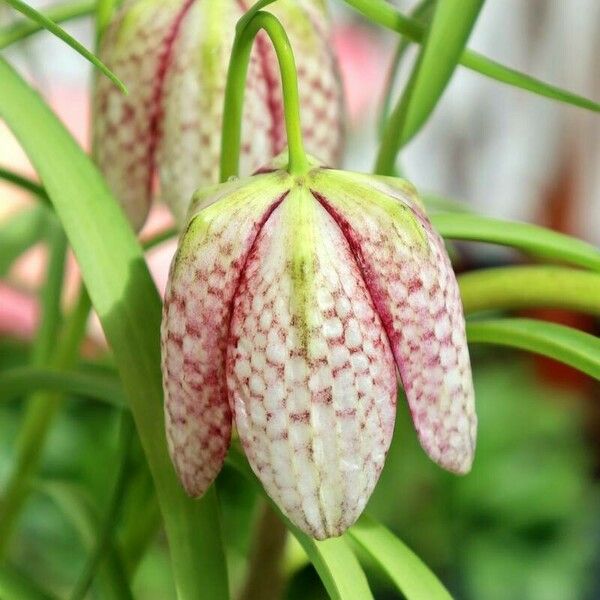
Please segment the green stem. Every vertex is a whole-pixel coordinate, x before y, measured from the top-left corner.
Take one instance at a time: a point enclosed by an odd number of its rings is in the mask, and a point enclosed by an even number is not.
[[[7,485],[0,506],[0,560],[6,551],[17,519],[27,496],[30,481],[38,466],[44,444],[55,414],[59,408],[62,396],[55,393],[41,392],[32,396],[27,408],[23,425],[20,430],[17,442],[17,453],[15,466]],[[79,346],[84,334],[90,308],[90,302],[86,291],[82,290],[76,306],[65,325],[63,337],[57,343],[57,348],[50,347],[51,356],[47,362],[56,369],[69,368],[74,362],[78,354]],[[58,281],[54,280],[53,285],[58,287]],[[62,285],[62,276],[59,281]]]
[[[90,15],[94,12],[96,3],[94,0],[80,0],[73,2],[69,2],[49,7],[43,12],[45,17],[57,24]],[[21,19],[12,24],[0,29],[0,50],[16,42],[23,40],[36,33],[45,30],[41,23],[26,19]]]
[[[301,126],[297,73],[293,54],[288,37],[283,27],[274,15],[259,10],[237,31],[230,59],[225,96],[222,132],[221,161],[220,180],[225,181],[230,177],[238,174],[241,137],[242,113],[247,73],[252,46],[257,33],[262,29],[266,32],[274,46],[280,68],[284,102],[284,108],[289,156],[288,171],[292,174],[303,174],[308,168],[308,160],[304,149]]]
[[[519,266],[488,269],[476,271],[462,275],[458,278],[465,313],[470,313],[487,310],[514,310],[537,307],[569,309],[600,316],[600,274],[561,267],[543,266]]]

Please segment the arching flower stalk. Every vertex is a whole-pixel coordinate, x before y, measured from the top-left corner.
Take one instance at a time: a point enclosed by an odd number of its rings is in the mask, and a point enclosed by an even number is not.
[[[180,226],[184,222],[192,193],[201,186],[217,182],[226,76],[237,21],[254,2],[248,0],[126,0],[104,36],[100,54],[103,61],[127,86],[130,95],[124,96],[105,78],[98,79],[94,101],[96,115],[94,137],[95,154],[100,167],[135,228],[140,229],[146,218],[153,196],[157,194],[168,204]],[[323,0],[279,0],[267,8],[284,23],[297,59],[301,93],[302,127],[307,149],[329,165],[336,166],[340,158],[342,143],[342,95],[335,58],[331,51],[328,18]],[[241,174],[249,174],[282,151],[286,143],[281,86],[275,54],[265,35],[260,34],[253,50],[248,74],[241,153]]]
[[[457,282],[441,239],[433,229],[412,186],[404,181],[326,169],[312,161],[307,173],[292,175],[282,168],[212,187],[197,193],[172,266],[164,305],[162,342],[167,432],[173,462],[187,492],[200,497],[221,469],[235,424],[250,464],[273,500],[299,528],[319,539],[342,534],[360,515],[379,477],[393,433],[398,373],[420,441],[427,454],[441,466],[455,473],[465,473],[472,467],[476,430],[473,389],[462,308]]]

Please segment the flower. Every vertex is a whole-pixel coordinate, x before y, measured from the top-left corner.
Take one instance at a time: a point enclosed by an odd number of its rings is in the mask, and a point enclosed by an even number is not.
[[[235,423],[250,465],[280,509],[301,529],[318,539],[342,534],[360,515],[379,477],[394,427],[398,371],[420,441],[427,454],[441,466],[456,473],[467,473],[473,460],[476,431],[473,388],[459,288],[442,240],[432,228],[413,187],[405,181],[320,168],[314,161],[308,173],[299,177],[278,169],[197,192],[171,270],[165,299],[162,328],[162,359],[167,437],[173,462],[187,493],[200,497],[221,470]]]
[[[129,0],[117,14],[104,36],[100,54],[102,59],[126,84],[130,95],[124,96],[105,78],[98,79],[94,98],[95,114],[94,149],[99,166],[135,228],[140,229],[146,218],[153,195],[159,194],[170,207],[179,223],[184,221],[192,193],[201,186],[217,182],[226,73],[237,21],[254,2],[248,0]],[[340,158],[342,143],[342,92],[329,38],[329,24],[323,0],[280,0],[267,8],[282,21],[290,38],[298,66],[304,139],[308,149],[329,165],[336,165]],[[280,153],[286,145],[282,95],[276,56],[266,34],[260,33],[255,43],[248,72],[242,143],[241,171],[249,175],[267,159]]]

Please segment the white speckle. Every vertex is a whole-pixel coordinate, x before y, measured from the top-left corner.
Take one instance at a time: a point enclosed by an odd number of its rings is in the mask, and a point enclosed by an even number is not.
[[[343,366],[348,361],[350,357],[350,353],[347,347],[343,345],[336,345],[331,352],[331,366],[334,368],[339,368]]]
[[[274,344],[269,344],[266,349],[266,355],[268,360],[273,363],[278,364],[284,364],[287,356],[287,351],[284,344],[280,343]]]
[[[337,338],[341,336],[343,332],[342,322],[337,318],[330,318],[325,321],[323,325],[323,334],[328,338]]]
[[[253,375],[250,379],[249,385],[251,392],[257,395],[263,395],[266,389],[265,383],[262,378],[258,377],[257,375]]]
[[[234,370],[237,377],[241,380],[248,378],[251,374],[251,367],[249,361],[245,360],[238,360],[235,364]]]

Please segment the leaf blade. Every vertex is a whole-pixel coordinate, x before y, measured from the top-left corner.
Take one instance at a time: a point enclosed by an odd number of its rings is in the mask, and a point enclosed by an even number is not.
[[[77,0],[49,7],[43,12],[44,16],[56,24],[63,22],[72,20],[93,14],[95,6],[95,0]],[[26,18],[17,21],[0,29],[0,50],[12,44],[23,40],[36,33],[44,30],[44,26],[39,22]]]
[[[87,287],[119,366],[121,377],[153,476],[165,522],[179,599],[195,598],[200,585],[210,591],[211,597],[227,599],[229,595],[224,555],[219,535],[214,533],[219,521],[216,497],[210,492],[200,501],[193,501],[187,497],[179,485],[168,455],[163,420],[159,333],[161,314],[161,302],[136,238],[118,205],[95,167],[43,101],[4,60],[0,58],[0,76],[4,90],[0,97],[0,114],[22,145],[36,169],[63,225],[79,263]]]
[[[462,65],[490,78],[534,93],[543,97],[565,103],[596,112],[600,112],[600,103],[563,89],[496,62],[484,56],[467,49],[463,54],[460,61]],[[345,0],[345,2],[373,22],[408,37],[416,43],[422,43],[426,29],[418,22],[404,15],[392,5],[382,0]]]
[[[0,372],[0,401],[5,401],[18,396],[41,390],[92,398],[102,401],[119,408],[127,408],[120,383],[117,378],[108,376],[78,371],[62,371],[47,367],[41,367],[27,366],[8,369]]]
[[[538,226],[526,223],[501,220],[473,214],[441,213],[431,214],[431,221],[439,233],[446,238],[499,244],[513,247],[535,256],[562,261],[585,268],[600,271],[600,251],[594,246],[579,239]]]
[[[123,82],[99,59],[79,42],[53,21],[45,15],[36,10],[21,0],[4,0],[16,10],[32,20],[67,44],[87,60],[95,67],[111,80],[123,93],[127,94],[127,89]]]
[[[483,343],[510,347],[540,354],[559,361],[583,372],[600,381],[600,339],[587,333],[562,325],[533,319],[515,318],[482,321],[475,321],[467,323],[467,334],[469,343]]]
[[[349,531],[349,535],[382,569],[408,600],[418,600],[424,598],[431,600],[451,600],[451,596],[443,585],[425,564],[400,540],[396,537],[386,528],[367,515],[363,515],[356,524]]]
[[[406,111],[406,119],[400,142],[402,146],[415,135],[430,115],[448,84],[457,65],[483,5],[483,0],[438,0],[430,27],[424,41],[423,50],[415,71],[415,79]]]

